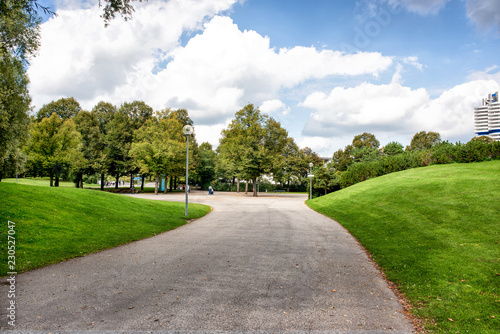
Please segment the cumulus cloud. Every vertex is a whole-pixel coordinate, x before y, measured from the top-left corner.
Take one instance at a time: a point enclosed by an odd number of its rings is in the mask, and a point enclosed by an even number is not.
[[[318,50],[313,47],[303,47],[285,48],[277,50],[271,47],[269,38],[254,31],[242,31],[227,17],[214,15],[232,6],[234,0],[212,1],[171,1],[167,3],[157,1],[137,6],[133,21],[123,22],[118,19],[105,29],[97,7],[75,10],[59,10],[59,16],[42,25],[42,44],[39,57],[35,58],[29,70],[31,89],[35,103],[38,107],[62,96],[73,96],[89,109],[100,100],[105,100],[118,104],[131,100],[140,99],[156,108],[172,107],[188,109],[192,118],[199,124],[219,124],[249,101],[267,107],[276,106],[274,100],[281,89],[292,88],[306,81],[334,76],[377,75],[387,69],[393,62],[392,58],[373,52],[349,54],[331,50]],[[183,46],[178,43],[184,31],[199,31]],[[282,105],[281,114],[291,112],[288,107]],[[207,17],[213,17],[207,21],[203,21]]]
[[[498,82],[494,80],[476,80],[456,86],[442,93],[439,97],[432,99],[425,88],[413,89],[404,86],[397,80],[393,80],[390,84],[382,85],[376,85],[366,82],[351,88],[336,87],[328,94],[321,92],[311,93],[301,105],[314,111],[303,130],[303,135],[341,138],[345,145],[356,135],[366,131],[372,132],[379,138],[390,138],[394,140],[398,138],[406,145],[417,131],[438,131],[444,139],[467,141],[474,136],[473,129],[473,108],[479,105],[482,98],[499,88]]]
[[[104,28],[104,24],[100,15],[102,9],[96,5],[92,7],[73,0],[59,0],[58,5],[58,15],[42,25],[40,55],[34,59],[29,69],[29,74],[31,81],[31,92],[38,107],[54,98],[65,96],[73,96],[84,103],[90,104],[99,98],[110,99],[114,102],[138,98],[143,96],[130,96],[137,92],[138,85],[146,89],[157,83],[151,72],[156,65],[165,60],[167,51],[178,46],[181,35],[185,32],[197,30],[206,16],[212,16],[221,11],[230,8],[236,0],[202,1],[186,1],[174,0],[166,2],[137,3],[133,20],[126,22],[120,19],[114,20],[108,28]],[[130,94],[122,95],[120,100],[115,97],[119,94]]]
[[[274,100],[268,100],[263,102],[263,103],[259,108],[259,110],[263,112],[268,114],[279,113],[285,116],[289,114],[291,110],[290,107],[286,106],[281,100],[277,99],[272,99]]]

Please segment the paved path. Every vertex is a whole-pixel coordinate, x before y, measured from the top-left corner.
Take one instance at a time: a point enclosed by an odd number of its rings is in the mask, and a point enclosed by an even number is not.
[[[341,333],[353,331],[357,333],[410,333],[414,327],[404,317],[398,300],[353,238],[337,223],[311,210],[304,204],[305,196],[264,194],[258,198],[236,194],[216,194],[210,197],[204,192],[193,192],[189,201],[210,204],[215,210],[203,218],[174,230],[148,239],[23,274],[17,276],[18,302],[18,318],[16,329],[45,330],[178,330],[269,331],[302,330]],[[135,195],[148,198],[183,201],[184,194]]]

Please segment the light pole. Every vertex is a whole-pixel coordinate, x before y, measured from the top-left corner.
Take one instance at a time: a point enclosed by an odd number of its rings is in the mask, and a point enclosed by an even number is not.
[[[312,172],[311,170],[313,166],[313,162],[309,163],[310,171],[309,170],[309,175],[308,175],[310,179],[310,195],[309,199],[312,199],[312,178],[315,176],[311,174],[313,173]]]
[[[188,174],[189,168],[189,136],[194,133],[193,132],[193,127],[190,125],[185,125],[183,128],[183,132],[185,136],[186,134],[187,140],[186,169],[186,176],[185,197],[185,216],[188,216],[188,186],[189,179],[188,178],[189,172]]]

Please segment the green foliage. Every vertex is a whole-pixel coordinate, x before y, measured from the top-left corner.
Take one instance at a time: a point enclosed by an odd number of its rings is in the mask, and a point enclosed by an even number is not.
[[[28,137],[28,113],[31,100],[28,94],[27,86],[29,82],[24,70],[22,62],[8,54],[2,54],[0,50],[0,156],[0,181],[4,175],[14,174],[16,170],[22,171],[24,162],[26,159],[21,150],[21,146],[25,143]]]
[[[368,148],[378,149],[380,145],[380,143],[373,134],[365,132],[362,134],[358,135],[353,138],[352,145],[355,149]]]
[[[390,280],[398,285],[399,290],[407,296],[413,306],[413,312],[426,320],[426,329],[441,333],[498,333],[498,297],[500,290],[498,275],[498,263],[500,256],[498,218],[500,210],[498,174],[500,176],[500,160],[479,163],[439,165],[409,170],[370,180],[308,202],[310,207],[336,220],[349,230],[370,253]]]
[[[217,156],[213,149],[212,150],[212,145],[207,142],[205,142],[200,145],[198,155],[198,163],[196,167],[196,174],[194,182],[200,184],[203,189],[207,189],[216,179],[216,164]]]
[[[441,138],[439,133],[433,132],[431,131],[429,132],[422,131],[415,134],[411,141],[410,145],[408,148],[409,151],[417,151],[429,149],[433,146],[441,142]]]
[[[29,158],[28,162],[31,166],[31,168],[49,174],[51,178],[51,187],[52,185],[52,177],[56,176],[56,181],[55,186],[58,187],[59,177],[63,171],[76,162],[81,161],[82,155],[79,150],[80,140],[80,136],[72,119],[64,121],[54,113],[48,118],[44,118],[39,122],[32,123],[30,128],[31,138],[30,142],[26,149]]]
[[[175,163],[180,161],[179,157],[185,157],[186,146],[184,142],[179,140],[178,133],[180,133],[183,126],[179,119],[172,117],[168,117],[158,118],[154,117],[147,120],[145,124],[135,132],[135,139],[131,146],[130,154],[139,168],[141,173],[146,174],[151,174],[156,178],[155,193],[158,194],[159,178],[162,173],[170,174],[174,173],[175,169],[180,168]]]
[[[110,20],[114,19],[117,13],[121,15],[125,21],[131,19],[134,11],[133,5],[132,7],[131,2],[136,1],[142,2],[144,0],[99,0],[99,6],[102,6],[103,3],[106,3],[103,9],[103,13],[101,16],[104,20],[106,26],[108,26]]]
[[[101,134],[106,135],[107,133],[107,124],[113,119],[114,115],[117,111],[117,107],[112,104],[108,102],[102,101],[100,101],[97,105],[93,107],[92,112],[96,114],[97,119],[99,123],[99,129]]]
[[[325,194],[325,195],[329,192],[340,189],[340,181],[337,174],[334,169],[329,166],[320,165],[313,170],[314,177],[313,182],[313,188],[319,190]]]
[[[62,98],[56,101],[53,101],[45,105],[38,111],[37,116],[37,120],[40,121],[44,118],[48,118],[54,113],[60,117],[63,120],[69,119],[75,117],[82,109],[79,103],[72,97],[68,98]]]
[[[404,152],[404,147],[401,143],[393,141],[393,142],[388,143],[383,149],[383,153],[386,155],[396,155],[400,154]]]
[[[0,0],[0,58],[9,55],[15,59],[20,61],[26,63],[29,58],[35,54],[39,46],[39,25],[41,21],[37,16],[35,2],[31,0]]]
[[[242,179],[250,179],[255,180],[263,174],[268,173],[273,171],[273,162],[277,167],[281,165],[282,158],[281,154],[287,142],[288,133],[275,120],[264,115],[250,103],[235,114],[235,117],[228,127],[222,131],[222,136],[218,150],[220,158],[218,166],[218,170],[226,175],[230,175],[230,178],[235,177]],[[254,196],[258,195],[255,187],[254,192]]]

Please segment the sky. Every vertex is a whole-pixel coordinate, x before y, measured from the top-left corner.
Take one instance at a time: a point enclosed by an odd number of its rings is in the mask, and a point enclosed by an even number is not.
[[[250,103],[278,121],[301,148],[308,147],[326,158],[351,143],[354,136],[366,132],[373,133],[382,145],[395,141],[408,146],[414,134],[420,131],[437,131],[443,140],[466,142],[474,137],[473,110],[489,94],[500,90],[500,0],[291,0],[281,1],[259,0],[152,0],[134,3],[135,9],[132,20],[126,21],[118,17],[105,27],[97,0],[39,0],[40,4],[49,6],[58,16],[45,17],[41,27],[41,48],[29,66],[30,90],[35,112],[45,104],[64,97],[74,97],[84,109],[91,110],[100,100],[119,105],[141,99],[156,110],[185,108],[193,120],[198,143],[208,142],[217,147],[221,132],[244,106]]]

